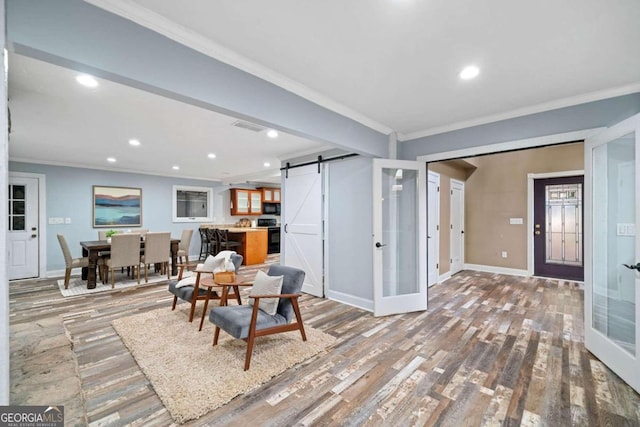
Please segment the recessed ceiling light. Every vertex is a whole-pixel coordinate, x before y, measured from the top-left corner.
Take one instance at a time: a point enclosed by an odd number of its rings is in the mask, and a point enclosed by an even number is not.
[[[107,160],[107,161],[111,163],[115,163],[116,162],[116,158],[112,157],[108,157]]]
[[[468,80],[477,77],[480,71],[478,67],[473,65],[465,67],[459,74],[459,77],[464,80]]]
[[[171,168],[174,170],[179,170],[180,168],[179,166],[175,165]]]
[[[131,139],[128,141],[131,146],[140,146],[141,144],[139,140],[137,139]]]
[[[213,159],[217,158],[215,157],[217,156],[213,153],[209,153],[208,156],[208,158]]]
[[[270,167],[271,166],[269,162],[265,162],[264,165],[264,167]]]
[[[76,76],[76,81],[82,85],[88,87],[93,88],[98,86],[98,82],[93,76],[82,74],[84,75],[80,75]]]
[[[271,129],[267,132],[267,136],[270,138],[277,138],[278,136],[278,132],[275,130]]]

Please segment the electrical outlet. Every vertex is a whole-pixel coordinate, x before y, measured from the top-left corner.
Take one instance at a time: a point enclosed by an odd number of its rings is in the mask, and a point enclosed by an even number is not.
[[[502,258],[507,258],[507,251],[502,251]]]

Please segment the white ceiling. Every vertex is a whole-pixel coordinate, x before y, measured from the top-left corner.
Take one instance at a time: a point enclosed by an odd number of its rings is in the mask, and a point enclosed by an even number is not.
[[[249,181],[280,182],[280,159],[327,149],[325,145],[280,132],[278,138],[270,139],[264,130],[258,133],[232,126],[237,119],[99,78],[99,86],[91,89],[79,85],[75,79],[77,72],[16,54],[9,54],[9,103],[12,123],[9,148],[10,159],[14,160],[183,177],[217,180],[234,183]],[[137,147],[131,147],[128,142],[133,137],[142,143]],[[116,163],[107,162],[107,157],[116,157]],[[216,154],[216,159],[208,159],[208,153]],[[180,170],[173,170],[173,166],[179,166]]]
[[[384,132],[394,130],[406,139],[638,91],[640,84],[640,0],[546,0],[529,2],[508,0],[335,0],[313,1],[287,0],[192,0],[185,2],[170,0],[86,0],[92,3],[122,15],[231,64],[258,75]],[[467,64],[476,64],[482,71],[474,81],[461,81],[457,75]]]
[[[146,26],[158,32],[385,133],[396,131],[402,140],[634,92],[640,90],[640,0],[576,0],[524,2],[509,0],[335,0],[313,1],[287,0],[192,0],[183,3],[172,0],[85,0]],[[72,71],[14,54],[10,55],[9,88],[12,128],[9,151],[11,159],[157,174],[222,180],[229,182],[277,180],[279,159],[323,150],[331,147],[282,133],[277,140],[231,126],[232,118],[101,79],[99,88],[90,90],[77,85]],[[481,68],[479,78],[462,82],[457,75],[463,67],[472,63]],[[139,148],[130,147],[126,141],[133,136],[143,142]],[[117,157],[117,164],[107,164],[108,156]],[[214,161],[205,157],[210,151],[218,156]],[[273,166],[268,170],[262,165],[267,160]],[[182,167],[178,172],[170,168],[176,164]]]

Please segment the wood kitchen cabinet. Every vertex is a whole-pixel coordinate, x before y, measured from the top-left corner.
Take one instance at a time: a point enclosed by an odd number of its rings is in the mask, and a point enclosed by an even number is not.
[[[281,189],[279,188],[268,188],[264,187],[266,188],[261,188],[262,194],[262,199],[263,203],[280,203],[281,201]]]
[[[231,215],[262,215],[262,190],[240,189],[230,189],[230,211]]]

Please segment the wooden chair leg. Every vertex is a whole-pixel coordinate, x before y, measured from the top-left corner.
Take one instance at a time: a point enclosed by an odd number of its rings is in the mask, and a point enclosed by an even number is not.
[[[247,340],[247,353],[246,353],[244,370],[247,371],[249,368],[255,339],[257,318],[258,310],[259,303],[257,302],[253,305],[252,316],[249,330],[249,334]]]
[[[291,300],[295,315],[296,315],[297,323],[299,325],[299,329],[301,333],[303,341],[307,340],[303,324],[301,315],[298,304],[297,298],[292,298],[292,300]]]
[[[172,311],[175,310],[178,298],[177,296],[174,296],[172,308]]]
[[[139,264],[136,268],[135,265],[133,268],[136,270],[137,274],[137,283],[139,286],[140,282],[140,268]]]
[[[164,263],[164,267],[166,271],[167,276],[167,280],[171,279],[170,278],[170,271],[169,264],[170,263],[166,262]]]
[[[66,268],[65,271],[64,285],[65,289],[68,289],[68,287],[70,279],[71,272],[71,268]]]
[[[115,286],[114,282],[115,274],[113,270],[112,269],[111,274],[111,278],[112,290]]]
[[[213,343],[213,346],[217,345],[220,331],[220,329],[217,325],[215,328]]]
[[[192,297],[191,306],[189,317],[189,322],[192,322],[194,317],[196,303],[197,301],[197,299],[195,295]]]
[[[145,271],[145,283],[148,283],[148,264],[146,264],[144,265]]]

